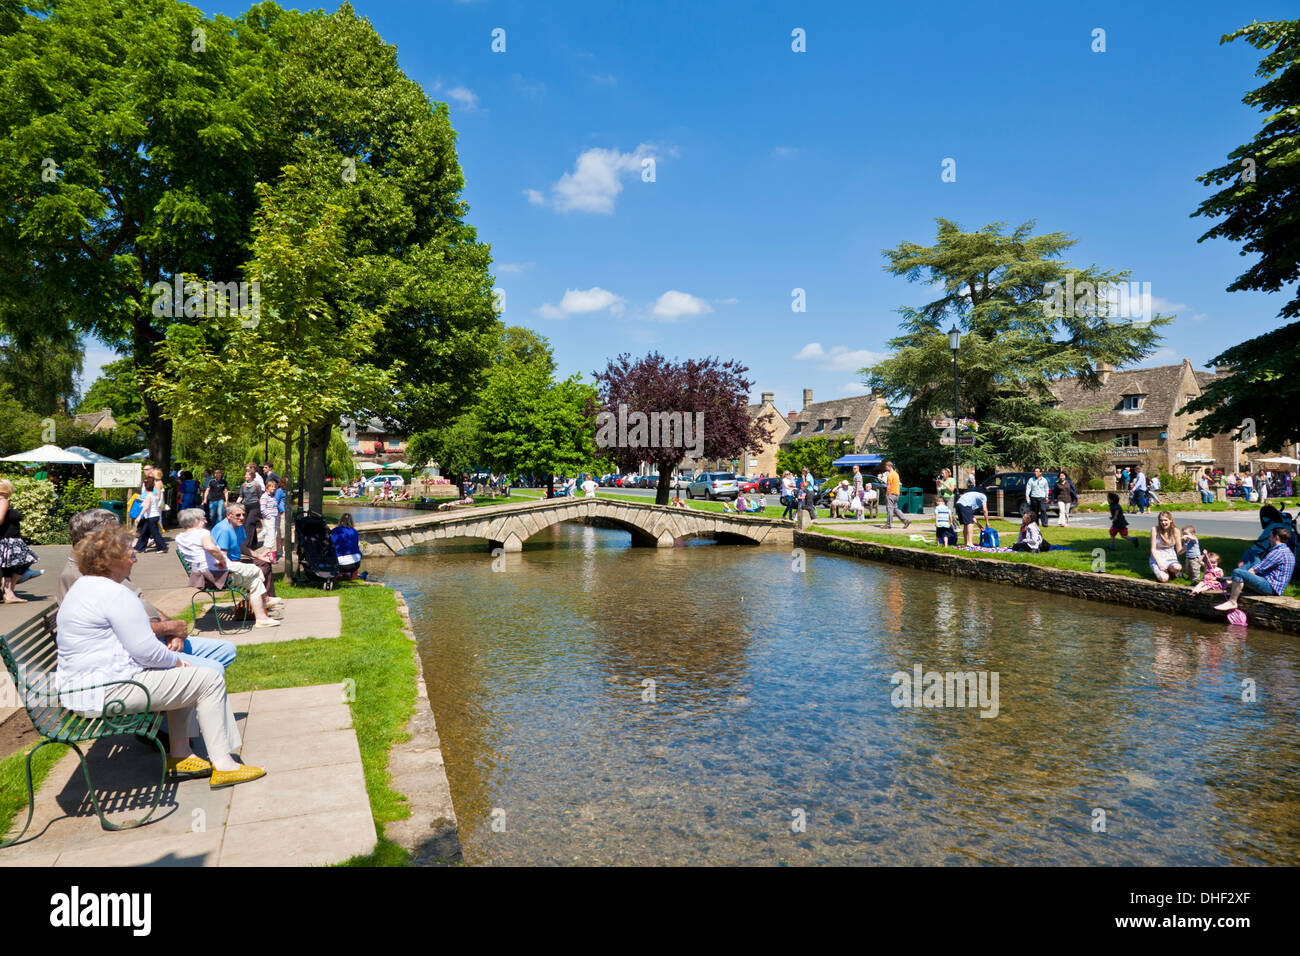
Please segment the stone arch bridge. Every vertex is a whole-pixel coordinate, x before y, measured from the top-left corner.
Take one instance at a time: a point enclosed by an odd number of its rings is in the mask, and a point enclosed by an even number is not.
[[[420,512],[408,518],[358,523],[356,527],[363,554],[381,556],[398,553],[417,544],[461,538],[487,539],[490,550],[500,547],[507,552],[521,551],[524,542],[542,529],[566,521],[620,528],[629,531],[636,546],[670,547],[687,537],[712,537],[720,542],[793,545],[793,526],[774,518],[710,512],[598,497],[594,498],[565,498],[458,509],[439,512]]]

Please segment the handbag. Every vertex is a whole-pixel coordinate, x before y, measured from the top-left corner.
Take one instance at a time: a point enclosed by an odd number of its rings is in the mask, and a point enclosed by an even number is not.
[[[143,498],[137,493],[132,495],[132,497],[128,505],[128,517],[132,520],[136,520],[141,517],[143,509]]]

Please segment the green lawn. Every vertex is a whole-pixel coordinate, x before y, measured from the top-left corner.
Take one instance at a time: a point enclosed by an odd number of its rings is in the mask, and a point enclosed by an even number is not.
[[[1044,536],[1050,544],[1071,549],[1040,554],[1020,553],[987,553],[962,551],[936,545],[933,527],[918,533],[924,540],[913,540],[905,535],[864,532],[823,524],[809,529],[826,534],[896,546],[946,552],[980,559],[1018,562],[1078,571],[1094,571],[1095,549],[1101,548],[1105,573],[1154,580],[1149,564],[1150,536],[1142,532],[1131,532],[1131,541],[1137,541],[1137,547],[1121,538],[1115,538],[1114,550],[1107,550],[1110,540],[1108,530],[1073,527],[1044,529]],[[1242,553],[1252,542],[1246,540],[1200,535],[1199,539],[1203,550],[1218,553],[1227,574],[1235,567]],[[998,532],[1003,546],[1009,546],[1016,541],[1019,523],[994,519],[991,524]],[[1286,595],[1300,597],[1300,589],[1294,581],[1286,590]],[[1192,583],[1178,577],[1176,582],[1190,587]]]
[[[1263,504],[1244,502],[1235,499],[1231,501],[1224,502],[1173,504],[1164,504],[1152,506],[1148,511],[1157,512],[1161,510],[1180,511],[1207,511],[1212,512],[1235,511],[1259,511]],[[1073,510],[1096,513],[1107,513],[1109,509],[1108,504],[1091,504],[1077,507]],[[1269,503],[1281,510],[1287,510],[1287,503],[1280,499],[1270,499]],[[1121,495],[1121,502],[1127,508],[1126,493]]]
[[[230,693],[354,681],[356,698],[350,704],[379,843],[371,855],[351,860],[342,865],[381,866],[409,865],[409,853],[383,837],[383,824],[410,816],[405,797],[392,789],[387,767],[389,747],[406,739],[405,726],[414,711],[416,668],[413,645],[404,635],[394,592],[386,587],[343,581],[337,590],[343,627],[340,638],[241,646],[237,659],[227,671],[227,688]],[[16,753],[0,762],[0,833],[6,832],[16,813],[25,811],[24,753]],[[53,744],[42,749],[33,763],[36,787],[67,749]],[[277,580],[277,594],[290,602],[285,613],[292,614],[292,598],[322,596],[321,590],[296,586]]]

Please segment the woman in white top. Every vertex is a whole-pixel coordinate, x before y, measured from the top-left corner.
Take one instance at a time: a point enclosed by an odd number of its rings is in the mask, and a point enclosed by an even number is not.
[[[124,584],[136,559],[132,551],[130,532],[110,525],[82,538],[72,553],[82,576],[68,590],[57,614],[57,679],[62,705],[87,717],[159,710],[168,714],[171,750],[166,767],[175,774],[190,776],[211,776],[211,788],[218,789],[260,778],[266,771],[262,768],[242,765],[231,756],[243,745],[226,692],[223,672],[216,669],[192,666],[154,637],[143,605]],[[190,727],[195,716],[211,762],[195,755],[182,728]]]
[[[144,552],[151,538],[159,551],[163,552],[167,550],[166,542],[162,536],[160,523],[162,514],[162,485],[151,475],[144,478],[142,507],[137,525],[139,535],[135,545],[135,551]]]

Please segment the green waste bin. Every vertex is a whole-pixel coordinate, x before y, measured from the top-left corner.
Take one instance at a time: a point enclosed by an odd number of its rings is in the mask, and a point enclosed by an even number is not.
[[[124,511],[124,502],[114,500],[112,501],[106,500],[99,503],[99,508],[112,511],[118,516],[120,521]]]
[[[923,512],[923,492],[921,488],[913,487],[905,489],[906,499],[906,505],[903,509],[905,513],[917,514]]]

